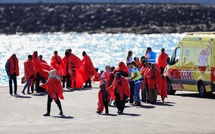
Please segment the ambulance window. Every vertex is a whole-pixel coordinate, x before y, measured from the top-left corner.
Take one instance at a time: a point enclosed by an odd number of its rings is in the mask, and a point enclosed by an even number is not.
[[[173,65],[179,61],[180,55],[180,47],[176,48],[171,58],[171,65]]]

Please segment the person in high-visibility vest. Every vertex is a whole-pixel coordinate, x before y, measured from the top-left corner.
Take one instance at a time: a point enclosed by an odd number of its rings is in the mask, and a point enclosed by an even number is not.
[[[143,79],[143,78],[139,70],[137,69],[135,61],[134,60],[131,64],[133,65],[128,67],[131,69],[130,74],[130,80],[133,80],[135,84],[135,98],[136,96],[135,100],[135,103],[132,105],[136,106],[140,106],[141,105],[140,98],[140,89]]]
[[[145,58],[147,59],[147,63],[153,63],[153,65],[156,61],[156,53],[152,51],[151,47],[148,47],[146,53]]]

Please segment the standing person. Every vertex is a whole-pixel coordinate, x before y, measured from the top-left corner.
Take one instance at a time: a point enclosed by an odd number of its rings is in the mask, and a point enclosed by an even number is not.
[[[68,90],[71,86],[71,83],[69,71],[70,66],[69,59],[69,52],[67,51],[65,51],[65,55],[62,60],[62,63],[60,65],[61,73],[63,76],[62,87],[65,88],[65,81],[66,83],[66,87]]]
[[[109,104],[111,95],[109,91],[106,90],[106,87],[104,83],[101,83],[99,92],[98,93],[98,101],[97,105],[98,103],[97,113],[100,114],[103,112],[104,106],[105,108],[105,114],[107,115],[109,114],[108,105]]]
[[[137,69],[135,61],[134,61],[130,64],[133,65],[128,67],[131,69],[131,73],[130,80],[133,80],[135,84],[135,98],[136,96],[135,101],[136,102],[132,105],[136,106],[140,106],[141,105],[140,98],[140,89],[143,79],[142,75],[141,75],[139,70]]]
[[[141,73],[143,75],[144,79],[143,84],[142,82],[143,87],[142,85],[143,90],[142,88],[143,92],[144,90],[143,96],[143,100],[142,98],[143,102],[150,103],[149,91],[148,80],[147,75],[146,77],[147,74],[151,69],[152,64],[151,63],[147,63],[146,61],[145,65],[145,69],[146,68],[143,73],[143,69]]]
[[[59,56],[57,51],[54,51],[54,54],[51,59],[51,66],[55,69],[58,76],[59,78],[60,76],[60,65],[62,62],[62,60],[60,56]]]
[[[115,66],[111,66],[110,68],[110,72],[113,72],[115,70]]]
[[[134,60],[133,59],[132,57],[133,53],[130,49],[130,52],[129,50],[126,58],[126,64],[129,63],[130,63]]]
[[[146,58],[148,63],[153,63],[153,65],[156,61],[156,53],[152,51],[151,47],[148,47],[146,51],[146,53],[145,58]]]
[[[78,85],[77,87],[77,80],[76,82],[77,76],[76,74],[78,67],[79,69],[82,63],[79,57],[78,57],[74,54],[72,53],[72,49],[68,49],[65,51],[69,52],[69,61],[68,65],[69,63],[67,70],[68,68],[68,72],[70,76],[70,84],[71,84],[69,89],[71,90],[71,87],[75,88],[80,86]]]
[[[7,74],[9,78],[9,90],[10,88],[9,92],[11,96],[13,95],[12,82],[13,80],[14,86],[14,95],[17,95],[17,76],[19,76],[19,64],[18,64],[19,62],[17,56],[16,58],[16,54],[13,54],[7,61],[5,65],[5,69]]]
[[[27,94],[30,94],[30,87],[31,83],[36,75],[36,74],[33,64],[32,59],[32,55],[28,55],[28,59],[24,62],[24,76],[27,82],[26,83],[22,91],[23,94],[25,94],[25,90],[27,87]]]
[[[127,77],[129,76],[129,70],[127,66],[126,66],[124,62],[120,62],[119,61],[118,66],[113,72],[115,74],[118,72],[120,72],[122,76]]]
[[[60,97],[60,99],[64,99],[62,85],[61,87],[61,82],[59,77],[57,76],[56,75],[54,70],[50,70],[52,71],[49,71],[49,75],[47,84],[42,85],[42,87],[46,89],[48,93],[47,108],[47,113],[46,113],[42,116],[50,116],[51,108],[51,104],[52,100],[54,100],[58,107],[60,111],[59,115],[63,115],[63,113],[61,103],[59,99]]]
[[[135,88],[135,84],[134,80],[130,79],[129,78],[130,92],[130,96],[129,101],[132,106],[134,100],[134,98],[133,100]],[[132,64],[130,63],[128,63],[127,66],[129,68],[129,72],[130,72],[129,76],[131,76],[132,71],[133,67],[132,69]]]
[[[165,102],[165,98],[167,98],[167,85],[166,76],[165,75],[161,75],[160,83],[161,83],[163,84],[159,84],[158,88],[159,94],[161,97],[162,102]]]
[[[134,57],[134,60],[136,64],[136,66],[140,72],[141,64],[139,60],[139,57]]]
[[[91,80],[94,82],[99,82],[101,80],[101,76],[99,72],[98,74],[98,68],[95,68],[95,72],[96,71],[94,75],[92,76]]]
[[[140,71],[140,72],[144,79],[144,81],[143,80],[141,87],[142,91],[141,89],[142,102],[147,102],[148,99],[147,94],[148,96],[148,91],[147,84],[143,84],[145,83],[143,82],[146,81],[147,78],[145,78],[145,72],[147,72],[148,67],[148,63],[147,65],[146,60],[142,60],[142,67]]]
[[[163,48],[162,47],[161,51],[160,55],[159,55],[157,63],[157,66],[160,70],[161,72],[161,76],[163,74],[164,70],[167,65],[167,61],[166,63],[168,56],[165,52],[165,49]]]
[[[93,64],[91,58],[87,55],[85,51],[82,52],[83,60],[82,58],[82,63],[84,67],[87,78],[87,82],[86,80],[84,87],[87,87],[92,88],[91,82],[91,78],[95,73],[96,72]]]
[[[35,84],[36,92],[40,92],[40,87],[39,86],[41,78],[40,72],[42,71],[42,66],[40,60],[40,58],[38,56],[38,52],[36,51],[35,50],[32,56],[32,60],[35,68],[36,73]]]
[[[109,88],[112,84],[114,80],[114,73],[111,72],[109,73],[109,79],[107,80],[107,82],[106,82],[106,89]],[[112,101],[114,101],[115,100],[115,95],[114,95],[114,92],[110,92],[111,95],[111,99],[109,105],[111,105]],[[113,91],[112,89],[111,91]],[[114,103],[115,103],[115,102]],[[114,105],[115,105],[115,104]]]
[[[123,113],[125,106],[125,99],[130,96],[130,92],[128,80],[126,80],[123,76],[122,77],[120,72],[117,72],[115,76],[116,77],[113,82],[112,85],[107,89],[111,92],[114,92],[115,98],[116,106],[118,110],[117,114],[118,113],[119,114],[123,114]]]
[[[44,60],[42,55],[39,55],[40,62],[42,63],[49,64]]]
[[[148,73],[147,71],[145,78],[146,76],[149,90],[149,99],[151,104],[156,104],[157,97],[157,93],[158,87],[160,83],[160,79],[161,77],[159,69],[157,69],[155,64],[152,64],[151,67],[152,68],[148,70]]]
[[[101,82],[105,84],[105,86],[109,78],[110,68],[110,66],[108,64],[105,68],[105,71],[102,73],[101,78]]]

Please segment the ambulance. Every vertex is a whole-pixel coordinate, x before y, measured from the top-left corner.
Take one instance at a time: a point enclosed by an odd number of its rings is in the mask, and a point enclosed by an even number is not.
[[[214,48],[215,42],[214,43],[215,37],[215,32],[200,32],[198,33],[188,33],[183,37],[180,40],[176,46],[173,53],[171,57],[167,59],[167,67],[165,68],[165,72],[167,80],[168,86],[168,94],[175,94],[176,90],[189,91],[199,92],[200,97],[206,97],[204,96],[211,95],[215,89],[215,46]]]

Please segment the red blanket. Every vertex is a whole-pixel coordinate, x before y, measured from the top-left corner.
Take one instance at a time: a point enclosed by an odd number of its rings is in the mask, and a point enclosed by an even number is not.
[[[59,98],[63,100],[64,98],[63,93],[63,89],[61,85],[61,81],[59,79],[59,81],[55,78],[50,78],[49,80],[48,78],[48,83],[46,84],[41,85],[42,88],[43,86],[44,90],[45,88],[51,98],[55,101],[58,99],[56,98]]]

